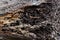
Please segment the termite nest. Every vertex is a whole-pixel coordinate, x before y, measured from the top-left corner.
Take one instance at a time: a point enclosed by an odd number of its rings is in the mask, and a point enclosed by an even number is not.
[[[23,14],[21,18],[22,19],[22,23],[24,23],[32,25],[37,25],[37,24],[42,22],[46,20],[47,20],[47,16],[51,15],[48,13],[50,12],[52,8],[52,4],[50,3],[40,3],[42,4],[35,6],[37,5],[28,6],[24,8],[24,10]]]

